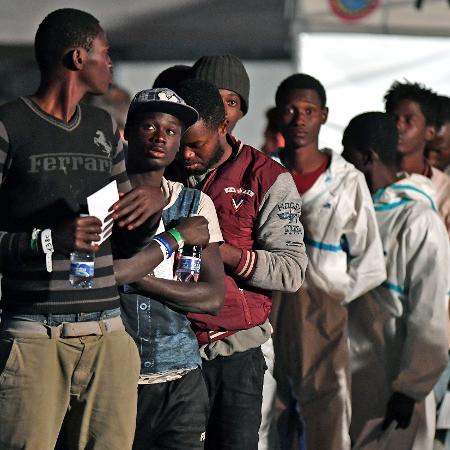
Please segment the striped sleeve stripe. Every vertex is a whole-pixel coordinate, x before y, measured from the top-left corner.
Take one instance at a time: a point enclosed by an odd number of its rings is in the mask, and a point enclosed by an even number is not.
[[[243,250],[241,254],[241,257],[238,265],[235,270],[235,274],[239,276],[242,276],[248,265],[249,257],[249,251],[245,250]]]
[[[123,143],[120,139],[120,137],[117,132],[115,138],[117,143],[116,150],[116,151],[113,158],[113,163],[114,165],[124,160],[125,156]]]
[[[19,273],[24,274],[25,277],[34,272],[39,271],[45,270],[45,257],[43,252],[37,259],[28,261],[26,266],[20,267]],[[52,259],[53,263],[52,262],[54,272],[60,272],[69,271],[70,267],[70,260],[63,255],[55,254]],[[96,254],[95,261],[95,270],[101,270],[107,268],[111,268],[113,264],[112,256],[108,255],[98,256]],[[0,241],[1,243],[2,235],[5,232],[0,232]],[[8,271],[10,274],[15,273],[13,270]]]
[[[98,299],[95,299],[91,300],[87,299],[79,300],[75,300],[71,301],[71,304],[75,305],[79,305],[91,303],[96,303],[94,304],[101,303],[111,302],[117,300],[118,300],[119,296],[116,296],[112,297]],[[33,305],[36,306],[49,307],[47,306],[57,305],[66,306],[68,302],[64,301],[48,301],[44,302],[34,302]]]
[[[219,331],[212,331],[208,332],[210,338],[213,339],[217,339],[219,337],[228,333],[227,331],[223,332]]]
[[[43,254],[42,255],[37,262],[40,266],[34,266],[34,270],[21,271],[20,268],[10,268],[4,270],[4,276],[11,280],[15,280],[19,283],[25,281],[30,280],[38,281],[43,279],[48,280],[51,278],[53,280],[66,280],[69,276],[69,266],[62,270],[55,270],[54,266],[50,277],[46,270],[45,265],[45,258]],[[113,266],[111,265],[101,268],[95,267],[95,277],[101,277],[111,275],[113,274]]]
[[[9,233],[1,231],[0,232],[0,253],[2,256],[2,260],[5,260],[5,256],[7,258],[10,246],[10,238]]]
[[[8,148],[9,144],[9,137],[6,129],[3,123],[1,121],[0,124],[0,148],[5,150]]]
[[[250,278],[253,274],[256,268],[257,254],[253,251],[243,250],[240,261],[238,265],[235,270],[235,274],[240,277],[245,278]]]
[[[122,173],[117,176],[113,176],[112,179],[117,181],[118,191],[126,193],[130,191],[131,189],[131,184],[128,177],[127,173],[124,170]]]
[[[111,174],[112,178],[117,181],[118,187],[119,192],[127,192],[131,190],[131,186],[126,171],[123,147],[121,142],[117,145],[120,146],[120,151],[119,148],[113,161],[113,165]]]
[[[4,278],[3,283],[4,287],[12,290],[29,291],[40,291],[45,292],[52,291],[54,292],[69,291],[73,290],[69,283],[67,275],[64,280],[56,280],[54,279],[49,281],[44,279],[40,280],[21,280],[19,284],[15,279]],[[93,290],[112,287],[116,286],[115,275],[109,275],[107,276],[94,278],[94,286]]]
[[[3,150],[2,142],[0,142],[0,164],[3,166],[6,160],[7,156],[7,152]]]
[[[21,239],[26,238],[29,236],[25,233],[14,233],[0,232],[0,250],[1,258],[4,263],[10,262],[16,264],[21,263],[20,256],[20,245]]]
[[[9,148],[9,138],[5,127],[3,123],[1,121],[0,124],[0,185],[3,179],[4,167],[4,166],[7,159]]]
[[[111,172],[111,174],[114,178],[118,178],[120,176],[124,173],[126,173],[125,166],[125,165],[123,161],[119,161],[118,163],[113,165]]]
[[[211,343],[229,336],[236,333],[236,331],[210,331],[206,334],[208,334],[208,338],[210,343]]]
[[[66,314],[72,312],[67,310],[69,309],[76,313],[80,312],[80,307],[88,305],[95,305],[90,307],[91,311],[101,311],[106,309],[110,309],[118,307],[115,303],[119,301],[119,296],[108,296],[103,298],[87,299],[78,300],[70,299],[70,303],[66,300],[47,300],[43,301],[39,300],[30,302],[30,293],[26,294],[26,296],[17,298],[18,294],[24,295],[24,292],[17,292],[7,293],[2,300],[4,309],[10,311],[23,311],[28,315],[31,308],[39,314],[46,314],[51,311],[55,314],[54,310],[58,311],[57,307],[64,308],[59,312]],[[17,300],[13,302],[10,299],[11,296]]]

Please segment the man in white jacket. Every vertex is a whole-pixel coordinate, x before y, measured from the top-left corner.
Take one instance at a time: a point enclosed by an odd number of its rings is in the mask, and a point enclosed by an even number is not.
[[[277,89],[276,102],[286,146],[280,153],[282,163],[290,170],[303,201],[302,213],[309,263],[304,286],[296,294],[283,294],[280,299],[276,327],[276,361],[281,390],[286,395],[286,386],[290,386],[290,395],[297,399],[305,426],[306,448],[316,450],[350,450],[349,428],[351,415],[350,400],[350,370],[347,340],[347,303],[382,283],[386,276],[382,247],[370,194],[362,173],[336,153],[328,149],[319,150],[318,137],[321,125],[326,122],[328,113],[325,90],[319,81],[307,74],[295,74],[283,81]]]
[[[386,112],[394,114],[397,120],[397,128],[399,136],[397,150],[400,157],[400,169],[410,174],[414,173],[423,175],[431,179],[435,192],[436,205],[446,225],[450,236],[450,177],[436,167],[432,167],[424,156],[426,146],[434,140],[443,123],[439,113],[439,99],[435,93],[421,84],[408,82],[400,83],[395,81],[385,95],[385,102]]]
[[[432,141],[428,143],[427,147],[428,153],[428,159],[431,165],[450,176],[450,98],[446,96],[438,96],[438,105],[440,118],[442,122],[442,126],[437,129],[436,135]]]
[[[450,255],[445,227],[439,217],[433,197],[434,193],[431,181],[422,175],[397,175],[397,135],[395,118],[382,112],[364,113],[352,120],[343,134],[344,156],[364,173],[372,193],[386,261],[387,279],[382,285],[368,292],[349,306],[349,330],[352,364],[352,400],[353,414],[351,432],[353,440],[359,439],[366,433],[369,421],[378,419],[380,426],[378,432],[394,427],[393,422],[397,422],[396,429],[390,436],[385,448],[395,450],[430,450],[433,444],[434,430],[433,388],[447,362],[447,339],[448,325],[446,307],[449,278]]]

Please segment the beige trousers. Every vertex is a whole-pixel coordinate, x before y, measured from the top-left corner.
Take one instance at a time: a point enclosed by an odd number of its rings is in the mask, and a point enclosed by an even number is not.
[[[274,333],[276,376],[282,401],[287,402],[282,396],[291,395],[297,400],[304,423],[306,447],[313,450],[349,450],[351,446],[349,432],[351,416],[351,382],[349,352],[347,336],[347,309],[339,303],[330,299],[312,298],[302,288],[296,294],[280,294],[280,299],[275,299],[276,321]]]
[[[53,450],[62,424],[67,412],[66,420],[71,449],[110,450],[131,450],[135,427],[137,396],[137,384],[140,367],[140,360],[135,343],[123,329],[101,335],[65,338],[52,338],[39,334],[33,336],[29,334],[0,337],[0,450]]]

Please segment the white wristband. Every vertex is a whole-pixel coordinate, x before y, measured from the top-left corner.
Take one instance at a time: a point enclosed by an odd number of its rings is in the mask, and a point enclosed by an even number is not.
[[[155,238],[152,240],[158,244],[163,255],[164,260],[165,260],[169,259],[171,255],[169,255],[169,253],[166,247],[158,238]]]
[[[52,255],[54,251],[51,234],[51,230],[50,229],[46,229],[42,231],[41,236],[41,241],[42,247],[46,257],[46,266],[47,272],[52,272]]]

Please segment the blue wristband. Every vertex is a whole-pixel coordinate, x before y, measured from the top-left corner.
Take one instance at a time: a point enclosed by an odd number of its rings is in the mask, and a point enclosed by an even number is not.
[[[171,257],[173,253],[173,251],[168,242],[162,237],[158,235],[153,238],[153,240],[163,245],[167,252],[165,259],[167,259]]]

